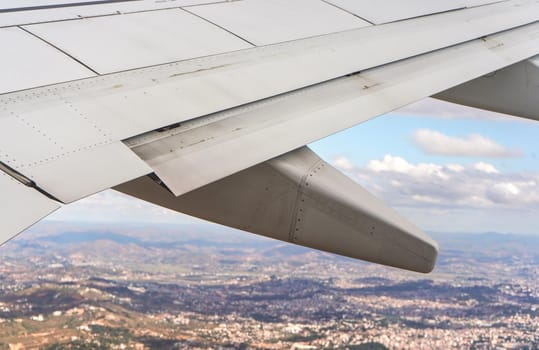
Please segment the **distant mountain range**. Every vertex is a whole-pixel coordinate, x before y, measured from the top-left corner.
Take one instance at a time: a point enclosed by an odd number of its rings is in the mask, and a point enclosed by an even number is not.
[[[134,245],[144,248],[179,248],[187,246],[206,248],[254,248],[264,255],[286,255],[303,254],[313,250],[305,248],[286,244],[282,242],[216,225],[200,223],[177,225],[163,225],[105,224],[44,222],[21,235],[13,242],[22,245],[30,245],[38,241],[47,242],[58,245],[73,245],[101,241],[109,241],[123,245]],[[442,254],[454,251],[484,253],[502,250],[506,252],[510,251],[519,252],[525,251],[534,252],[539,252],[539,236],[491,232],[479,233],[444,233],[430,232],[431,236],[438,241]]]

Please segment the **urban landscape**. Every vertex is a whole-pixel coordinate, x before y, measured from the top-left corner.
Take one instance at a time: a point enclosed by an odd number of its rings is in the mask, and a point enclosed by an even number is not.
[[[336,256],[208,224],[160,225],[62,223],[50,221],[36,226],[0,248],[0,349],[449,349],[539,349],[539,237],[496,233],[463,234],[431,233],[441,246],[437,268],[429,275],[412,273]]]

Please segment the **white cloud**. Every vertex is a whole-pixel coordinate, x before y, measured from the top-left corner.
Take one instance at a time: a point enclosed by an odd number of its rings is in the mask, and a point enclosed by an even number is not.
[[[457,164],[448,164],[447,166],[448,170],[452,171],[453,172],[459,173],[463,171],[464,171],[465,168],[461,165]]]
[[[355,167],[353,163],[350,160],[343,156],[337,156],[333,161],[334,166],[344,171],[348,171],[351,170]]]
[[[501,190],[504,194],[513,195],[519,195],[521,192],[518,186],[512,183],[502,183],[495,185],[495,187],[493,188]]]
[[[474,169],[489,174],[497,174],[500,172],[492,165],[484,162],[480,162],[473,165]]]
[[[432,204],[436,203],[436,204],[440,203],[440,199],[424,195],[413,195],[412,198],[414,201],[428,203]]]
[[[369,190],[395,206],[404,207],[429,208],[434,205],[440,208],[518,208],[526,210],[535,208],[539,209],[539,174],[521,174],[517,173],[503,174],[491,164],[483,162],[470,165],[452,164],[443,165],[431,163],[411,163],[401,157],[386,155],[381,159],[368,161],[367,166],[350,168],[351,161],[341,157],[339,163],[333,163],[338,168],[344,170]],[[341,168],[338,164],[347,164],[346,169]]]
[[[372,171],[377,172],[391,171],[401,173],[407,173],[414,167],[402,158],[398,157],[394,157],[391,155],[385,155],[382,160],[372,160],[368,163],[367,168]]]
[[[428,154],[434,155],[453,156],[476,157],[515,157],[523,155],[521,151],[507,148],[499,144],[488,138],[478,134],[472,134],[462,138],[448,136],[437,131],[426,129],[419,129],[414,133],[413,138],[416,145],[423,151]]]
[[[416,165],[411,164],[401,157],[397,157],[390,155],[385,155],[382,160],[370,160],[366,168],[374,172],[394,172],[404,174],[409,174],[413,176],[420,177],[436,176],[441,178],[445,178],[448,176],[443,171],[442,167],[438,165],[430,163],[420,163]]]

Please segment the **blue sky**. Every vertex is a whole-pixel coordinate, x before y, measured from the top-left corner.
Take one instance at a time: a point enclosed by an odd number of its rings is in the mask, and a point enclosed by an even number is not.
[[[483,232],[488,231],[539,234],[536,222],[539,212],[539,123],[427,99],[419,103],[377,118],[312,144],[311,149],[379,197],[421,228],[428,231],[455,232]],[[61,209],[47,220],[102,221],[186,222],[194,219],[159,208],[111,191],[107,191]]]
[[[434,115],[411,115],[397,111],[377,118],[319,141],[310,146],[325,158],[340,154],[345,155],[358,164],[366,164],[369,160],[380,158],[387,154],[394,154],[415,162],[435,162],[440,163],[449,162],[469,164],[487,159],[500,170],[515,171],[528,171],[539,170],[539,163],[536,156],[539,151],[539,122],[515,118],[504,118],[493,113],[491,119],[474,119],[474,110],[469,108],[470,118],[441,118]],[[419,148],[414,145],[413,134],[417,129],[426,129],[435,130],[454,137],[464,137],[471,134],[478,134],[487,137],[508,148],[521,149],[524,153],[522,157],[505,158],[488,157],[462,157],[439,156],[426,154]]]
[[[539,163],[536,158],[539,147],[539,122],[515,118],[429,99],[419,103],[380,117],[320,141],[310,146],[318,153],[396,209],[410,220],[425,230],[452,232],[480,232],[489,231],[538,234],[537,219],[539,212]]]

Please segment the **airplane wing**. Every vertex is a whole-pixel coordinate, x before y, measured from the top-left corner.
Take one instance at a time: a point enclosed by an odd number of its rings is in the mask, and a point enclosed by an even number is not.
[[[307,144],[429,96],[527,118],[539,119],[539,105],[536,98],[539,84],[539,0],[383,0],[379,1],[353,0],[23,0],[16,2],[0,0],[0,71],[0,239],[3,243],[61,206],[110,188],[168,208],[246,231],[342,255],[421,272],[433,270],[438,248],[433,240],[309,150]]]

